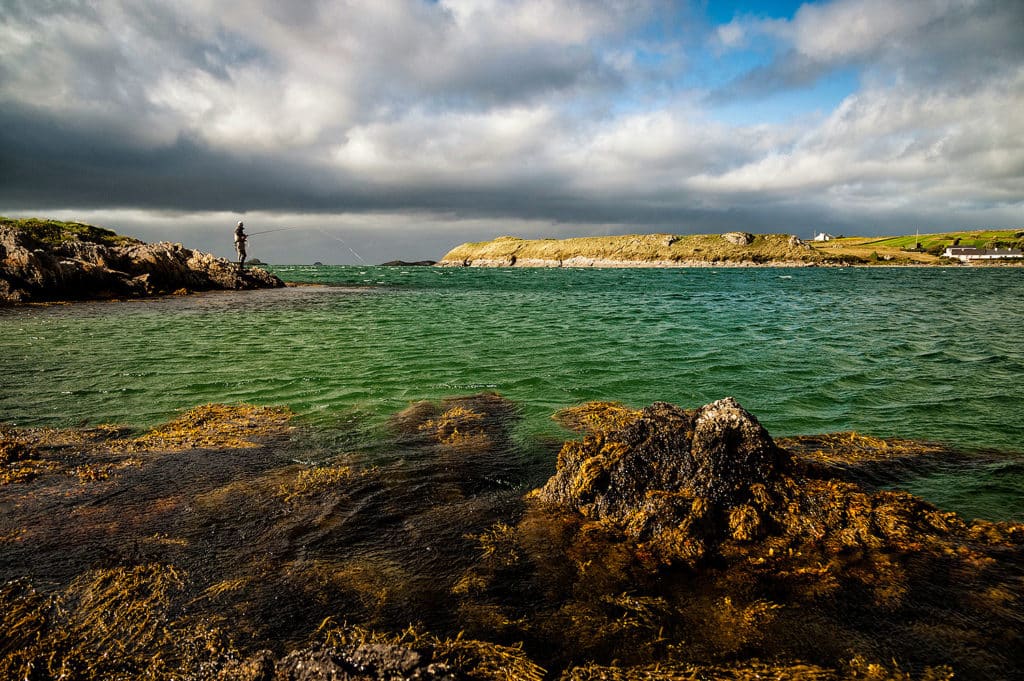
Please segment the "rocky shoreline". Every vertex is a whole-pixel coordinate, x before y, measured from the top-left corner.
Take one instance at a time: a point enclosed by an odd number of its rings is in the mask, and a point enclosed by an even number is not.
[[[168,242],[146,243],[89,225],[48,221],[1,219],[0,224],[0,305],[39,302],[143,297],[214,290],[247,290],[284,287],[284,281],[260,268],[241,268],[228,260]]]

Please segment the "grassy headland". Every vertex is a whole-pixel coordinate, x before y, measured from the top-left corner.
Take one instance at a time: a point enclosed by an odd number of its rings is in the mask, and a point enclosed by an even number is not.
[[[449,251],[438,264],[444,266],[595,266],[600,267],[643,266],[666,267],[751,265],[780,266],[823,265],[905,265],[950,264],[954,262],[941,257],[943,250],[959,240],[958,245],[984,247],[1024,247],[1024,231],[1004,230],[978,230],[914,236],[886,237],[844,237],[825,242],[804,241],[787,234],[751,234],[740,232],[721,234],[683,235],[655,234],[529,240],[506,236],[485,242],[465,243]]]
[[[78,241],[110,246],[143,243],[135,238],[120,235],[111,230],[83,223],[34,218],[16,219],[0,217],[0,227],[12,228],[43,244],[50,246],[57,246],[69,241]]]

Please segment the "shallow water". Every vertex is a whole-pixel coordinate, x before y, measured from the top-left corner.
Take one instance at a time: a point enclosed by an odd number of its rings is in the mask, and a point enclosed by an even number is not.
[[[109,477],[82,479],[75,466],[91,457],[72,446],[43,452],[57,468],[27,482],[0,486],[0,581],[24,577],[43,592],[58,593],[103,570],[171,566],[189,576],[177,608],[205,619],[228,621],[246,652],[267,646],[279,653],[307,641],[326,616],[396,632],[411,623],[451,637],[473,624],[490,640],[513,645],[524,638],[492,618],[491,603],[459,588],[488,561],[483,538],[524,521],[523,494],[551,476],[560,441],[573,436],[550,419],[555,410],[590,400],[618,400],[636,408],[660,399],[690,408],[732,394],[776,436],[844,431],[938,441],[954,449],[940,457],[876,463],[858,472],[869,486],[901,487],[970,518],[1024,520],[1024,414],[1023,272],[1015,269],[497,270],[413,268],[278,267],[283,279],[321,286],[131,301],[0,309],[0,424],[24,427],[123,423],[138,429],[167,421],[184,409],[207,402],[249,402],[294,408],[298,429],[253,449],[197,449],[119,456]],[[862,649],[878,660],[945,661],[941,651],[914,652],[915,632],[893,628],[892,611],[867,605],[857,617],[878,636],[836,633],[814,622],[844,622],[825,599],[807,610],[791,609],[779,639],[729,652],[738,657],[797,656],[833,665]],[[424,441],[423,420],[400,427],[394,415],[417,401],[491,391],[505,395],[485,441]],[[561,626],[546,593],[528,591],[529,578],[497,579],[488,594],[524,618],[516,626]],[[549,642],[541,627],[526,650],[553,671],[592,659],[609,663],[617,653],[599,643],[573,650]],[[900,607],[910,626],[946,626],[947,598],[924,589]],[[636,615],[620,581],[612,581],[609,594],[596,594],[609,624]],[[561,568],[547,553],[550,529],[526,521],[517,532],[542,546],[536,567],[543,575]],[[351,467],[352,476],[291,499],[304,474]],[[721,612],[723,632],[739,622],[693,585],[675,590],[697,599],[690,613]],[[993,586],[989,594],[1000,618],[1019,624],[1019,603]],[[992,585],[1018,584],[1021,565],[1011,560],[990,567]],[[662,624],[653,614],[638,630],[656,650]],[[985,630],[987,620],[964,618],[957,637]],[[982,658],[963,678],[991,678]],[[469,406],[501,402],[486,396],[465,401]],[[636,664],[659,660],[637,652]]]
[[[182,409],[201,403],[243,401],[291,406],[333,446],[374,449],[386,418],[413,401],[492,390],[518,402],[525,416],[517,432],[524,448],[568,435],[549,420],[554,410],[589,400],[619,400],[636,407],[662,400],[689,407],[733,395],[777,436],[847,430],[944,442],[964,450],[1024,451],[1024,341],[1024,272],[1018,269],[786,269],[580,270],[339,267],[276,267],[285,280],[328,285],[244,293],[212,293],[147,301],[86,303],[0,310],[0,422],[28,426],[112,422],[143,426],[164,421]],[[986,469],[989,483],[968,476],[976,493],[966,494],[956,473],[920,480],[917,491],[973,513],[1003,509],[1003,517],[1020,517],[1020,467]]]

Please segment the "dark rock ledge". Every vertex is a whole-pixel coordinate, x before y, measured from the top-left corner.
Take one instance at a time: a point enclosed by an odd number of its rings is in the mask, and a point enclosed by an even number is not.
[[[252,268],[241,269],[234,263],[210,254],[188,249],[177,243],[162,242],[149,244],[89,225],[36,220],[0,220],[0,304],[92,299],[131,298],[209,290],[243,290],[284,287],[284,282],[262,269]]]

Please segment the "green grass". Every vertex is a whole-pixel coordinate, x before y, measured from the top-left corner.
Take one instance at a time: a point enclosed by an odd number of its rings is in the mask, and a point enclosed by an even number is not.
[[[1024,243],[1024,231],[1008,230],[974,230],[931,234],[925,234],[873,239],[861,241],[860,246],[876,246],[886,248],[914,248],[916,243],[920,243],[923,249],[938,247],[944,248],[953,244],[956,239],[960,239],[959,245],[967,247],[1021,247]]]
[[[14,219],[0,217],[0,227],[11,227],[24,233],[33,239],[43,244],[54,246],[70,241],[78,241],[89,242],[109,246],[140,243],[137,239],[119,235],[111,230],[87,224],[76,222],[66,222],[36,218]]]

